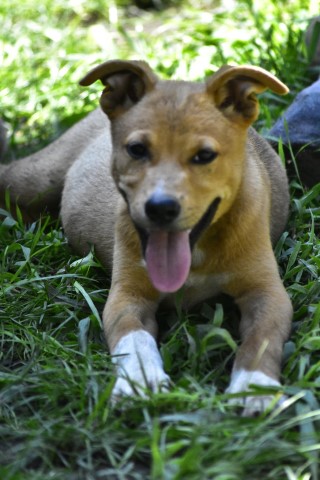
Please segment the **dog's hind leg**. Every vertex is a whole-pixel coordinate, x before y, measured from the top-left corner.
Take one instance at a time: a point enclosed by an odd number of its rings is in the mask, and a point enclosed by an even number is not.
[[[108,119],[97,109],[75,125],[59,138],[43,149],[20,160],[14,161],[7,165],[0,165],[0,206],[5,207],[5,191],[8,190],[11,203],[17,203],[26,218],[36,218],[42,210],[46,209],[54,213],[58,212],[65,175],[70,167],[87,146],[89,142],[95,139],[107,125]]]

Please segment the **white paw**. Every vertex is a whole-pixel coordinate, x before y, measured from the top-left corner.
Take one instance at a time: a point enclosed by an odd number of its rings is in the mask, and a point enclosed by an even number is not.
[[[141,330],[130,333],[121,339],[118,343],[113,353],[113,361],[117,367],[117,379],[112,392],[111,399],[114,404],[123,397],[132,397],[138,395],[142,397],[147,397],[147,391],[157,392],[168,390],[170,380],[168,375],[164,372],[162,360],[155,341],[153,337],[146,331]]]
[[[260,371],[249,371],[242,369],[240,370],[236,370],[232,373],[231,382],[226,391],[229,394],[252,393],[251,385],[255,385],[263,387],[281,387],[281,384],[276,380]],[[286,398],[282,395],[276,402],[276,396],[273,394],[260,394],[257,392],[254,394],[236,397],[229,400],[229,404],[243,407],[242,416],[254,416],[260,414],[274,404],[280,405]]]

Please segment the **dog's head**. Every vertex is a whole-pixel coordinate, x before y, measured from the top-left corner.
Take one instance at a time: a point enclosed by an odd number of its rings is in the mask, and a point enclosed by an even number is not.
[[[258,105],[256,94],[269,88],[279,94],[287,93],[287,88],[279,80],[261,68],[246,66],[238,67],[224,66],[202,84],[180,81],[161,81],[144,61],[108,61],[91,71],[80,81],[81,85],[89,85],[99,79],[105,85],[100,102],[103,110],[111,120],[113,144],[113,162],[112,173],[117,186],[127,203],[131,218],[139,233],[150,278],[159,291],[174,291],[181,287],[189,274],[192,247],[205,229],[229,210],[237,195],[243,176],[243,167],[246,154],[247,129],[258,116]]]

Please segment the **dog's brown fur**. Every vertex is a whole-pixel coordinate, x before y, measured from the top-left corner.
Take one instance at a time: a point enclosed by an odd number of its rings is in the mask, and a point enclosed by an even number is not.
[[[262,69],[251,67],[224,67],[202,84],[159,80],[145,62],[111,61],[101,65],[89,73],[81,82],[86,86],[99,79],[106,87],[101,98],[102,111],[95,111],[42,151],[0,169],[0,198],[8,188],[12,199],[18,203],[28,217],[34,217],[44,205],[56,210],[62,193],[61,217],[69,241],[80,254],[85,254],[93,244],[104,265],[112,267],[112,285],[103,316],[105,333],[111,351],[121,355],[120,341],[132,332],[148,331],[154,337],[157,332],[155,314],[160,302],[172,303],[172,293],[160,292],[150,280],[142,255],[139,231],[173,233],[192,230],[204,216],[214,201],[218,199],[216,211],[197,239],[193,251],[191,268],[184,285],[184,305],[188,307],[220,292],[233,296],[240,309],[242,344],[236,356],[234,372],[260,372],[272,381],[279,379],[282,346],[289,333],[292,308],[279,276],[272,246],[285,228],[289,199],[286,175],[278,157],[267,143],[250,126],[258,114],[257,94],[268,88],[280,94],[286,93],[286,86]],[[164,226],[146,215],[146,204],[155,193],[172,198],[181,206],[178,217]],[[134,141],[147,145],[148,158],[132,159],[125,148]],[[197,164],[194,159],[198,151],[209,146],[218,156],[206,164]],[[161,382],[147,376],[145,382],[157,391]],[[118,379],[115,388],[115,397],[129,392],[121,386]],[[126,374],[136,380],[135,375],[128,366]],[[229,392],[239,392],[233,381]],[[248,412],[253,413],[250,404],[253,397],[248,397]],[[246,380],[243,389],[248,389],[250,383]]]

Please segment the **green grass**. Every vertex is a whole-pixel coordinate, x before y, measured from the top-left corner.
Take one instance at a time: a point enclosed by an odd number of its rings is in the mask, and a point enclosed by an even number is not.
[[[228,381],[235,345],[227,330],[231,322],[228,312],[206,305],[196,314],[180,312],[178,298],[176,311],[162,317],[161,349],[166,368],[176,385],[170,393],[124,402],[124,408],[114,412],[108,402],[114,379],[111,362],[102,337],[100,314],[108,292],[108,277],[92,254],[81,261],[70,252],[59,223],[46,217],[28,226],[1,211],[0,242],[0,478],[6,480],[186,479],[245,480],[319,480],[320,420],[320,307],[319,256],[320,186],[307,191],[296,180],[291,185],[292,203],[288,228],[276,250],[282,276],[293,302],[295,312],[292,336],[285,347],[283,381],[289,400],[283,407],[253,419],[240,418],[223,393]],[[262,133],[270,127],[295,94],[313,80],[302,39],[307,20],[315,12],[317,6],[305,0],[252,2],[241,0],[228,10],[218,3],[202,0],[197,8],[185,2],[167,10],[142,12],[124,2],[117,8],[115,3],[99,0],[60,1],[2,0],[0,7],[0,115],[8,123],[10,140],[8,160],[39,148],[50,141],[96,106],[100,87],[80,89],[77,82],[92,65],[110,58],[144,58],[164,77],[199,79],[225,62],[257,64],[269,69],[289,85],[292,93],[283,99],[267,93],[261,96],[261,114],[256,126]]]

